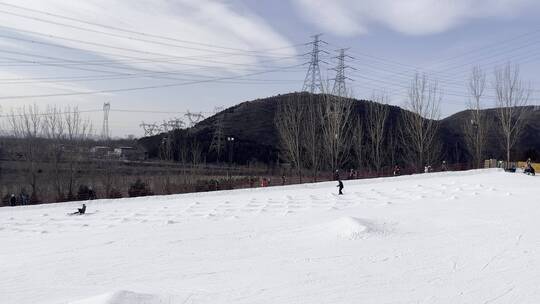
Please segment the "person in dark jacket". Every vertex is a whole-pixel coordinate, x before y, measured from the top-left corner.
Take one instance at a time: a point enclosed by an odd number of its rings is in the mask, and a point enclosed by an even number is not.
[[[339,170],[336,169],[333,176],[334,180],[336,180],[336,181],[340,179],[340,175]]]
[[[342,191],[344,187],[343,183],[340,178],[338,181],[338,186],[337,186],[339,189],[339,195],[343,195],[343,192]]]
[[[443,161],[441,167],[441,171],[447,171],[448,168],[447,167],[446,161]]]
[[[89,186],[88,194],[88,198],[89,200],[93,200],[97,199],[97,197],[96,193],[91,186],[90,188]]]
[[[17,202],[17,200],[15,194],[12,194],[9,200],[10,204],[10,206],[16,206]]]
[[[81,215],[85,214],[86,209],[86,205],[84,204],[83,203],[82,208],[78,208],[78,211],[76,212],[71,213],[71,215]]]
[[[397,165],[396,164],[393,171],[393,175],[395,176],[399,176],[400,174],[400,167]]]

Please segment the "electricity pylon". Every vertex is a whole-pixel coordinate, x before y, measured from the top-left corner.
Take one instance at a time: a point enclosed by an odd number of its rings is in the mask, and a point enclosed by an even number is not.
[[[346,84],[346,80],[354,81],[352,79],[346,76],[345,72],[347,68],[355,69],[345,64],[346,58],[355,59],[345,53],[349,49],[338,49],[339,55],[334,58],[338,59],[338,63],[336,67],[331,70],[336,71],[336,77],[332,80],[334,80],[334,84],[332,94],[337,96],[344,97],[348,95],[347,87]]]
[[[315,39],[309,44],[312,44],[312,51],[306,55],[311,55],[311,61],[310,59],[308,71],[305,78],[302,90],[303,92],[316,93],[323,93],[324,89],[320,69],[320,54],[323,53],[329,54],[325,51],[320,49],[320,44],[327,44],[326,42],[320,39],[321,34],[318,34],[312,37]]]

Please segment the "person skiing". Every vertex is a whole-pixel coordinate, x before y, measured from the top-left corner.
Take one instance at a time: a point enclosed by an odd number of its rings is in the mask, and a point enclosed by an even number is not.
[[[73,215],[81,215],[85,214],[86,209],[86,205],[84,204],[83,203],[82,208],[78,208],[78,211],[76,212],[70,213]]]
[[[340,178],[338,181],[338,186],[337,186],[339,189],[339,195],[343,195],[343,192],[342,191],[344,187],[343,183]]]

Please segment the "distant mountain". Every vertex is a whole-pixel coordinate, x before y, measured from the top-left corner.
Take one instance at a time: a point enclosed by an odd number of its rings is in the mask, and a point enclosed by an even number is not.
[[[204,120],[191,129],[177,131],[173,136],[175,149],[192,145],[195,140],[201,153],[205,158],[206,162],[215,162],[218,154],[209,150],[219,121],[221,121],[223,137],[234,137],[233,162],[243,164],[259,162],[268,164],[277,162],[280,154],[280,142],[274,121],[276,112],[279,104],[291,98],[310,98],[309,94],[303,93],[292,93],[240,103]],[[442,145],[442,158],[450,162],[466,163],[471,160],[466,148],[463,131],[463,125],[470,122],[469,111],[462,111],[440,121],[439,137]],[[540,137],[538,132],[540,128],[540,110],[535,107],[527,107],[526,126],[521,138],[515,149],[515,153],[522,159],[529,157],[540,160]],[[499,141],[500,137],[497,126],[493,124],[489,137],[490,142],[487,156],[501,159],[505,153],[503,147]],[[146,148],[150,156],[155,158],[159,157],[159,146],[166,134],[159,135],[140,139],[140,143]],[[387,130],[395,130],[405,110],[396,106],[389,106],[389,116],[387,122]],[[353,111],[354,115],[366,114],[368,101],[364,100],[354,100]],[[221,161],[228,161],[231,151],[227,145],[220,158]],[[489,118],[496,119],[496,113],[494,109],[485,110]],[[179,158],[180,152],[176,150],[175,159]],[[311,98],[323,98],[320,94]]]

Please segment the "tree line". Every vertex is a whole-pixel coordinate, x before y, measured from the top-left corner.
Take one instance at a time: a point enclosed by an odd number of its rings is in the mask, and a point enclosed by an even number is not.
[[[391,120],[389,119],[390,103],[389,96],[384,92],[375,92],[362,111],[356,105],[351,93],[346,96],[339,96],[323,93],[318,96],[306,93],[293,95],[279,104],[275,118],[275,124],[279,137],[284,160],[291,164],[299,176],[307,172],[314,178],[320,170],[335,170],[353,168],[372,171],[380,175],[384,167],[406,166],[417,172],[423,172],[424,167],[445,160],[439,133],[443,92],[438,82],[422,74],[417,73],[413,77],[407,90],[407,98],[404,104],[404,110]],[[468,119],[460,128],[465,137],[467,151],[471,157],[471,168],[483,168],[488,142],[488,134],[496,130],[498,144],[504,148],[506,164],[511,164],[511,153],[523,130],[525,112],[532,91],[521,78],[518,65],[509,64],[495,69],[490,85],[485,71],[478,67],[474,67],[466,83],[470,97],[467,101]],[[485,110],[491,101],[497,113],[496,118],[490,118]],[[485,95],[488,89],[492,89],[493,96]]]

